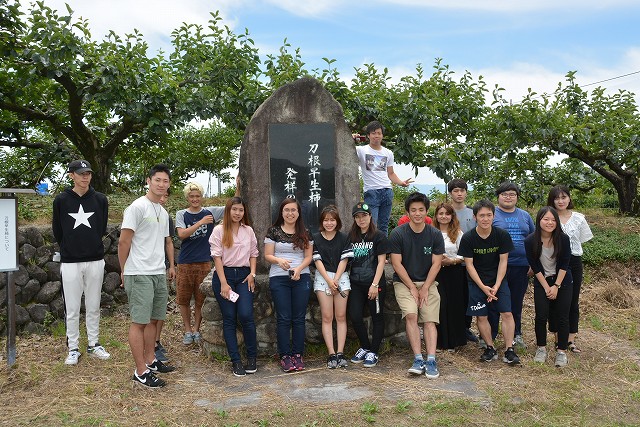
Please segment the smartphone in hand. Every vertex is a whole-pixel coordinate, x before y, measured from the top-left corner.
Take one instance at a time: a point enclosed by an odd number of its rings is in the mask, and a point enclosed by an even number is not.
[[[229,295],[229,299],[230,301],[235,303],[238,300],[239,296],[240,295],[232,290],[230,290]]]

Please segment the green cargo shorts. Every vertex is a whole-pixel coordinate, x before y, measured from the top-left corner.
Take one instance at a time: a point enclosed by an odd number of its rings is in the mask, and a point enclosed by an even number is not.
[[[128,298],[131,321],[138,324],[146,324],[150,323],[151,319],[158,320],[165,320],[168,300],[168,292],[165,273],[158,275],[124,275],[124,286]]]

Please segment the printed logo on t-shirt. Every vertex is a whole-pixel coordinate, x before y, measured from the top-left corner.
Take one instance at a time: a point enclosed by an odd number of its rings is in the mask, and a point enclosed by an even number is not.
[[[425,247],[427,246],[423,247],[424,255],[431,255],[432,253],[432,247]]]
[[[497,245],[496,247],[486,248],[474,248],[473,250],[474,254],[482,255],[494,253],[498,252],[499,248]]]
[[[387,157],[383,155],[379,155],[365,154],[366,169],[370,171],[387,171]]]
[[[523,241],[526,236],[527,229],[526,231],[523,227],[526,227],[525,223],[521,225],[520,218],[515,216],[512,217],[505,217],[504,220],[506,223],[506,230],[510,235],[513,241]]]
[[[206,238],[207,237],[206,233],[207,235],[208,224],[203,224],[195,230],[193,234],[189,237],[192,241],[193,240],[204,237]]]
[[[366,257],[370,254],[369,253],[373,248],[373,242],[359,242],[357,243],[353,243],[353,250],[354,258]]]

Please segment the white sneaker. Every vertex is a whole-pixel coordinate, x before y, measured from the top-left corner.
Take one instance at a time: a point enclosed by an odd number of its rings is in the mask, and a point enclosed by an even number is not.
[[[81,353],[76,349],[69,351],[69,353],[64,363],[67,365],[77,365],[79,359],[81,355]]]
[[[562,352],[563,353],[558,352],[556,355],[555,360],[555,366],[558,367],[563,367],[567,366],[568,362],[568,359],[566,353]]]
[[[97,344],[93,347],[88,347],[87,353],[91,356],[97,358],[101,360],[106,360],[110,358],[110,355],[101,345]]]
[[[534,356],[533,361],[539,363],[545,363],[547,356],[547,352],[546,348],[542,347],[538,347]]]
[[[526,349],[527,348],[526,344],[521,335],[516,335],[513,341],[513,345],[518,347],[522,349]]]

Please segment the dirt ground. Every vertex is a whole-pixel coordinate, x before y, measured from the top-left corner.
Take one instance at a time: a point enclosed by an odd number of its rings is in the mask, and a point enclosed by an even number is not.
[[[63,334],[18,337],[17,363],[11,370],[6,367],[6,340],[2,341],[0,368],[0,425],[87,426],[210,426],[349,426],[372,425],[396,426],[435,425],[513,426],[602,425],[640,425],[640,282],[637,265],[619,265],[607,268],[607,273],[591,274],[582,294],[581,330],[577,341],[583,352],[569,355],[569,366],[563,369],[553,367],[553,349],[545,366],[532,362],[535,346],[532,290],[526,296],[523,327],[528,349],[520,353],[523,363],[519,366],[508,366],[500,361],[484,364],[478,360],[481,350],[471,343],[453,353],[437,353],[441,375],[436,381],[406,373],[412,359],[408,349],[391,346],[374,369],[353,365],[345,370],[326,370],[325,355],[318,352],[307,357],[307,368],[303,373],[283,374],[273,359],[260,359],[257,374],[238,379],[231,374],[229,362],[208,360],[196,346],[183,346],[178,313],[171,314],[166,325],[163,341],[177,370],[162,377],[170,384],[162,390],[134,388],[131,379],[133,365],[127,342],[128,317],[124,312],[103,318],[101,333],[104,345],[112,354],[111,360],[101,361],[83,355],[78,366],[69,367],[62,364],[66,351]]]

